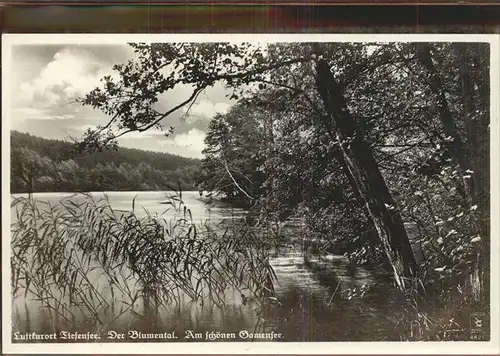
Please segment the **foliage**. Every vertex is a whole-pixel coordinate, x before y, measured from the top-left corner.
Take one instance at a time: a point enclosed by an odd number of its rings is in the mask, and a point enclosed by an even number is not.
[[[241,99],[228,114],[215,116],[210,125],[202,175],[208,190],[215,190],[232,198],[247,198],[258,203],[264,215],[272,215],[282,221],[294,215],[306,223],[310,239],[322,241],[321,252],[346,253],[355,263],[379,263],[392,269],[397,282],[402,274],[397,261],[410,244],[419,265],[403,262],[405,269],[418,269],[406,275],[405,298],[413,303],[406,313],[408,320],[421,316],[420,301],[424,299],[446,308],[461,294],[466,303],[489,305],[489,184],[488,179],[489,115],[489,49],[487,44],[429,43],[331,43],[315,44],[295,43],[259,45],[215,43],[203,44],[133,44],[137,57],[127,64],[115,67],[116,78],[104,78],[104,88],[97,88],[81,100],[83,104],[92,106],[110,115],[109,124],[87,133],[80,143],[83,150],[113,146],[117,137],[132,131],[143,131],[160,125],[164,118],[184,106],[189,108],[204,89],[221,80],[230,91],[231,98]],[[178,85],[189,85],[193,94],[169,111],[159,112],[155,104],[159,96],[172,90]],[[409,239],[396,239],[400,235],[408,235]]]
[[[489,214],[488,197],[484,195],[484,169],[477,173],[476,161],[486,158],[488,130],[483,121],[488,120],[487,89],[482,79],[488,67],[486,47],[473,44],[457,53],[457,44],[431,44],[431,58],[435,72],[430,74],[418,59],[419,47],[412,44],[374,44],[370,46],[355,44],[336,44],[328,47],[329,59],[347,96],[349,109],[355,116],[369,142],[395,200],[391,209],[397,209],[403,217],[419,260],[420,275],[410,293],[448,309],[459,297],[462,308],[484,302],[487,297],[487,276],[479,266],[487,251],[488,232],[484,220]],[[307,223],[310,239],[323,241],[322,251],[345,252],[355,263],[382,262],[384,254],[361,203],[341,168],[335,141],[329,134],[328,127],[318,124],[324,114],[308,73],[306,65],[273,72],[275,84],[255,91],[248,102],[258,111],[264,107],[270,120],[275,120],[272,138],[266,141],[266,159],[264,163],[267,189],[264,195],[279,212],[294,211]],[[443,104],[447,108],[456,131],[453,138],[443,119]],[[427,316],[418,305],[406,310],[410,318]],[[436,335],[440,320],[419,321]],[[464,97],[464,71],[469,77],[470,92]],[[443,79],[436,91],[435,76]],[[463,147],[457,152],[454,147],[460,141]]]
[[[153,128],[165,130],[167,136],[174,128],[166,129],[162,123],[163,119],[184,107],[193,104],[202,91],[220,81],[233,88],[237,88],[230,97],[237,99],[242,93],[241,87],[256,78],[261,78],[267,70],[284,65],[280,58],[273,58],[270,63],[265,58],[262,47],[246,43],[235,44],[229,43],[208,43],[155,43],[151,44],[137,43],[130,43],[136,57],[125,64],[118,64],[113,67],[114,74],[103,78],[102,85],[96,88],[79,100],[83,105],[98,109],[111,117],[107,124],[87,131],[80,143],[79,151],[93,151],[104,148],[116,147],[118,137],[133,131],[141,132]],[[189,86],[193,92],[183,101],[163,113],[158,105],[159,96],[168,94],[175,88],[181,86]]]
[[[224,194],[227,199],[234,201],[251,199],[261,196],[263,191],[264,175],[260,168],[265,160],[262,151],[262,143],[266,142],[264,137],[265,133],[264,124],[260,118],[262,114],[255,111],[249,112],[246,103],[242,102],[235,106],[226,114],[218,114],[211,120],[208,133],[205,139],[207,147],[203,152],[205,156],[202,162],[202,174],[199,180],[201,190],[212,191]]]

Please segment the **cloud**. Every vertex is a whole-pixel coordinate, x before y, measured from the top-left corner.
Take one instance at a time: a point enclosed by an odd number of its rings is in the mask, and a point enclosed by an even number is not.
[[[154,151],[169,153],[185,157],[198,158],[203,158],[202,151],[205,148],[204,141],[206,135],[203,131],[196,129],[191,129],[190,131],[167,137],[159,130],[148,131],[141,133],[135,132],[127,134],[119,138],[119,144],[123,147]]]
[[[48,109],[38,108],[40,109],[30,108],[18,108],[12,110],[13,116],[20,119],[25,120],[53,120],[53,118],[50,114],[50,112]]]
[[[110,117],[99,111],[73,102],[74,97],[83,95],[99,85],[101,77],[112,73],[112,64],[125,62],[133,57],[133,51],[126,46],[109,46],[63,45],[54,46],[24,46],[13,58],[13,72],[19,74],[11,92],[11,128],[43,137],[67,139],[68,134],[79,138],[86,129],[106,124]],[[176,111],[161,122],[166,127],[175,126],[174,134],[166,138],[163,131],[152,129],[142,133],[134,132],[123,136],[119,140],[120,146],[166,152],[188,157],[202,157],[201,151],[205,148],[204,140],[210,119],[218,113],[225,113],[234,102],[226,98],[226,91],[223,85],[219,83],[204,91],[189,111],[191,117],[181,120],[188,107]],[[157,109],[162,113],[174,107],[191,95],[193,88],[187,85],[180,85],[167,93],[160,95]]]
[[[161,146],[168,151],[182,156],[191,157],[202,158],[202,151],[205,147],[204,138],[205,140],[206,135],[203,131],[196,129],[192,129],[186,133],[177,134],[171,138],[166,139],[159,142],[160,146]]]
[[[206,134],[199,130],[195,129],[191,129],[189,132],[180,134],[175,136],[174,139],[175,144],[181,147],[188,147],[201,152],[205,147],[204,141]]]
[[[124,141],[128,139],[139,139],[156,138],[167,137],[164,135],[168,133],[167,131],[163,131],[156,129],[150,129],[148,130],[143,132],[135,131],[125,134],[127,135],[122,136],[122,141]]]
[[[62,49],[55,53],[51,61],[44,66],[38,75],[34,79],[29,82],[25,82],[20,85],[18,98],[21,103],[38,107],[51,107],[68,103],[75,97],[80,96],[93,89],[104,75],[111,74],[111,67],[108,63],[104,63],[95,57],[94,53],[83,48],[75,46],[71,46]]]
[[[205,147],[204,141],[206,134],[200,130],[195,128],[183,133],[175,134],[171,136],[166,136],[164,131],[153,129],[143,132],[131,132],[126,134],[118,139],[119,145],[123,147],[155,151],[166,152],[186,157],[203,158],[202,151]],[[96,128],[92,125],[80,125],[70,130],[78,136],[83,134],[88,128]]]
[[[204,140],[206,135],[203,131],[196,129],[192,129],[187,132],[169,136],[165,136],[165,132],[157,129],[151,129],[144,132],[130,132],[118,139],[119,146],[122,147],[161,152],[169,153],[185,157],[196,158],[203,158],[202,151],[205,147]],[[80,137],[88,128],[95,129],[95,125],[79,125],[68,130],[68,133],[72,136]],[[44,136],[48,137],[46,133]]]
[[[73,101],[77,97],[82,96],[100,84],[100,80],[103,76],[112,74],[112,64],[126,61],[129,55],[126,46],[84,46],[72,45],[55,47],[39,46],[32,46],[16,52],[13,58],[13,72],[22,74],[27,72],[26,68],[36,67],[38,69],[25,75],[17,75],[24,79],[12,87],[12,128],[17,129],[26,129],[28,124],[34,125],[33,130],[38,131],[43,129],[39,125],[45,125],[43,121],[52,120],[50,125],[61,126],[61,120],[65,121],[65,129],[71,130],[84,121],[88,123],[106,122],[106,115],[89,107],[84,107]],[[53,49],[52,56],[48,53]],[[36,121],[41,121],[37,126]]]
[[[223,102],[212,102],[208,100],[203,100],[197,103],[196,103],[190,108],[189,112],[189,116],[194,116],[207,118],[211,119],[218,113],[222,114],[226,113],[231,105],[227,103]],[[183,111],[186,112],[187,108]]]

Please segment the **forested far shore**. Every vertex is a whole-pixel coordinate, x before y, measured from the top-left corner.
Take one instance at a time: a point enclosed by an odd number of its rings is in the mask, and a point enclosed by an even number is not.
[[[47,139],[16,131],[11,131],[11,193],[43,192],[114,191],[151,191],[168,189],[169,186],[178,188],[179,184],[182,190],[195,190],[195,178],[200,166],[200,160],[164,153],[125,148],[120,147],[116,150],[105,150],[87,155],[80,155],[76,153],[71,142],[61,140]]]

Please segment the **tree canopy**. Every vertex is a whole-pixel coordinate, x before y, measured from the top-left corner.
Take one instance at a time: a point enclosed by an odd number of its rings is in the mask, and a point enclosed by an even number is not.
[[[86,133],[78,146],[83,151],[115,146],[117,138],[130,132],[162,127],[162,119],[184,107],[189,108],[203,90],[221,80],[237,103],[228,113],[212,118],[207,138],[201,176],[205,189],[221,192],[231,198],[244,198],[258,203],[266,212],[281,219],[296,214],[306,220],[310,232],[325,242],[325,249],[334,248],[340,240],[355,241],[356,249],[346,252],[355,260],[362,262],[380,258],[392,269],[397,286],[405,293],[412,290],[423,275],[446,291],[466,283],[476,296],[487,299],[489,248],[489,45],[480,43],[310,43],[241,44],[219,43],[155,43],[151,44],[132,44],[136,57],[126,64],[114,66],[116,75],[103,78],[103,86],[92,91],[80,101],[110,115],[108,123]],[[178,84],[191,86],[192,94],[169,109],[160,111],[157,105],[159,95],[168,95]],[[417,258],[414,246],[419,246],[423,255]]]

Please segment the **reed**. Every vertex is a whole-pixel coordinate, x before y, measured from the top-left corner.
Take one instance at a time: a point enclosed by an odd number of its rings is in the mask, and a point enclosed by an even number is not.
[[[177,303],[185,296],[202,304],[208,300],[219,306],[225,305],[224,294],[231,288],[261,300],[269,297],[268,281],[276,279],[268,260],[272,241],[258,231],[236,221],[215,224],[209,221],[195,224],[190,210],[182,201],[182,191],[168,194],[167,209],[161,214],[151,214],[146,210],[142,216],[136,213],[135,198],[132,202],[131,211],[124,213],[113,210],[108,198],[95,198],[88,194],[79,194],[64,199],[56,205],[38,201],[31,195],[13,199],[12,206],[15,217],[11,225],[11,242],[12,248],[11,265],[13,294],[35,299],[76,328],[75,320],[93,320],[93,327],[101,330],[125,313],[136,310],[141,301],[146,318],[156,313],[163,307]],[[103,317],[113,310],[117,301],[129,307],[111,313],[111,317]]]

